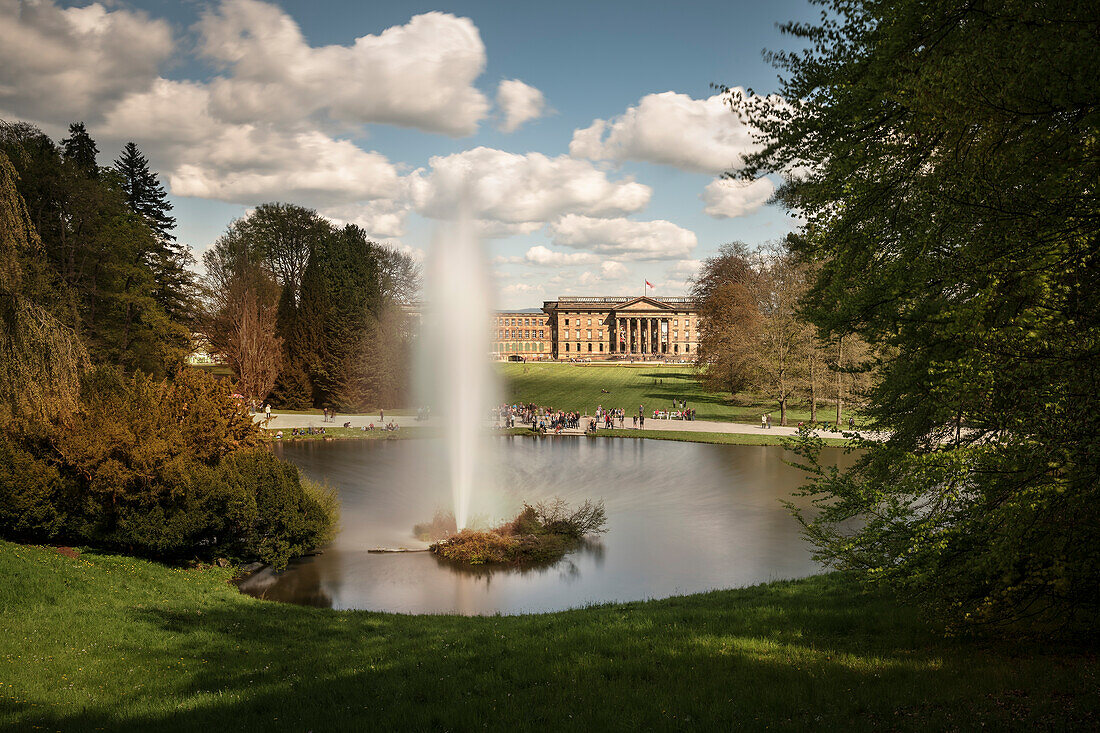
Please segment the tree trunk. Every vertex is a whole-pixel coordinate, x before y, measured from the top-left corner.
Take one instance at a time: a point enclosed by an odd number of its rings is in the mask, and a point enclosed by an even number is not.
[[[842,415],[843,393],[843,374],[841,370],[843,353],[842,349],[843,341],[842,337],[838,339],[837,346],[836,397],[836,426],[840,427]]]
[[[786,413],[787,405],[787,401],[786,397],[781,397],[779,401],[780,411],[781,415],[780,424],[782,427],[787,425]]]
[[[817,416],[817,403],[816,374],[815,364],[816,358],[811,349],[809,370],[810,374],[810,423],[816,422]]]

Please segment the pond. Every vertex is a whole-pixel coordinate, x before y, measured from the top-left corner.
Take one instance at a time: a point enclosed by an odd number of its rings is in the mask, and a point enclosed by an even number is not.
[[[373,554],[367,550],[378,547],[426,547],[413,536],[412,527],[451,507],[441,442],[430,440],[301,442],[275,445],[276,454],[297,464],[305,474],[337,489],[342,503],[341,533],[321,554],[294,561],[282,574],[262,570],[241,583],[242,592],[273,600],[326,607],[415,613],[506,614],[552,611],[607,602],[657,598],[808,576],[820,571],[792,518],[781,504],[802,481],[802,472],[784,463],[794,455],[778,447],[699,444],[655,440],[501,437],[494,459],[482,465],[470,515],[494,523],[515,516],[524,503],[562,497],[571,504],[603,499],[608,519],[606,533],[555,564],[536,568],[457,568],[429,553]],[[850,463],[841,449],[827,449],[826,460]]]

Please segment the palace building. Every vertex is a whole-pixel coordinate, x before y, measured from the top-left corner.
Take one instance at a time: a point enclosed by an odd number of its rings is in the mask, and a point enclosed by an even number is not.
[[[500,359],[506,359],[515,356],[531,359],[550,359],[552,353],[549,320],[545,313],[526,311],[499,311],[494,314],[491,329],[493,356]]]
[[[603,359],[619,358],[693,358],[698,346],[698,312],[695,299],[679,297],[661,298],[651,296],[632,297],[563,297],[542,304],[548,322],[549,354],[556,359],[581,358]]]

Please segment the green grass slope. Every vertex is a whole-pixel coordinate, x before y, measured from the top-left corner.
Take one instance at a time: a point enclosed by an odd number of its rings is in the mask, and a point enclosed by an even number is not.
[[[73,560],[50,548],[0,544],[0,730],[190,731],[528,730],[822,729],[834,730],[978,728],[1059,729],[1095,727],[1098,721],[1096,654],[1022,644],[946,640],[927,630],[919,613],[834,576],[643,603],[630,603],[539,616],[474,618],[341,612],[267,603],[236,593],[225,569],[178,570],[131,558],[87,553]]]
[[[689,407],[697,410],[697,419],[759,424],[761,412],[773,412],[773,424],[778,424],[778,406],[774,402],[756,399],[749,395],[740,395],[733,401],[728,393],[709,392],[700,385],[690,365],[646,365],[542,363],[497,363],[496,367],[504,381],[504,398],[509,402],[533,403],[569,411],[576,410],[592,414],[597,405],[625,409],[628,415],[637,414],[638,406],[643,404],[648,418],[654,409],[671,410],[674,399],[687,399]],[[788,424],[809,419],[809,409],[788,407]],[[818,421],[833,418],[832,407],[819,403]]]

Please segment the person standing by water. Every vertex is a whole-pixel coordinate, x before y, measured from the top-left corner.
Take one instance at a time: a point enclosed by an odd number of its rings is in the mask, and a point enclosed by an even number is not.
[[[380,417],[380,423],[381,421],[384,425],[384,409],[380,407],[379,411]]]

